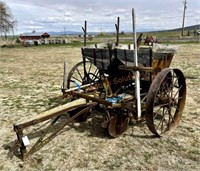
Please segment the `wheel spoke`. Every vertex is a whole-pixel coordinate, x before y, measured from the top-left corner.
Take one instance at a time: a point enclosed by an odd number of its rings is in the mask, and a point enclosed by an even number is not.
[[[158,115],[160,111],[164,106],[168,105],[168,103],[167,103],[165,104],[164,104],[156,106],[157,107],[161,107],[158,109],[157,110],[156,112],[153,113],[155,113],[153,119],[155,119],[157,115]]]
[[[79,72],[78,67],[76,70],[78,73],[81,79],[83,80],[83,76],[82,78],[80,71]]]
[[[181,110],[176,106],[172,106],[178,111]]]
[[[161,123],[161,133],[163,129],[163,124],[165,115],[165,111],[164,113],[165,109],[163,107],[163,114],[159,123],[156,128],[157,130],[159,127]]]
[[[166,81],[162,83],[161,86],[159,90],[160,94],[164,94],[165,95],[166,94],[168,98],[170,96],[169,85],[167,81]]]
[[[153,113],[155,113],[153,119],[154,120],[157,116],[159,113],[159,111],[163,108],[161,107],[155,112]]]
[[[169,108],[168,111],[169,116],[169,120],[168,125],[169,123],[168,127],[170,127],[170,124],[175,121],[174,119],[174,115],[173,117],[171,113],[172,109],[173,108]]]
[[[178,89],[174,96],[174,99],[180,91],[182,87],[182,84]]]
[[[92,67],[92,63],[90,63],[90,65],[89,69],[87,73],[90,73]]]
[[[171,122],[172,119],[171,110],[170,108],[166,109],[168,110],[168,119],[167,128],[169,129]]]
[[[96,77],[97,78],[98,73],[99,75],[98,69],[96,69],[93,75],[92,80]]]
[[[176,84],[178,84],[179,77],[178,76],[174,76],[174,71],[173,74],[173,78],[172,76],[173,80],[172,85],[173,83],[172,91],[175,87],[176,88],[180,87]],[[173,91],[171,94],[171,97],[173,97]],[[176,78],[176,79],[175,80],[175,78]]]
[[[76,77],[71,77],[77,81],[80,81],[78,82],[82,83],[82,80],[77,79]],[[75,82],[73,80],[70,81]]]
[[[179,84],[178,79],[179,81],[179,77],[178,76],[174,76],[173,79],[173,85],[177,85],[178,87]]]

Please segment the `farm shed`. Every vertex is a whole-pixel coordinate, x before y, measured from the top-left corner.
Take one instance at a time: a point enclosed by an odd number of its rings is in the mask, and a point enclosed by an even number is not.
[[[24,33],[19,36],[21,38],[19,39],[26,40],[38,40],[46,38],[49,38],[51,36],[46,32],[42,33],[38,33],[34,32],[36,33]]]

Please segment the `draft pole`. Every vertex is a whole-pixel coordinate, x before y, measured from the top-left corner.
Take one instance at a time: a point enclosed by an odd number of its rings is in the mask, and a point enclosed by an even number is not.
[[[137,113],[138,119],[141,118],[141,105],[140,90],[140,75],[139,71],[135,71],[135,91],[136,101]],[[133,34],[134,40],[133,38],[134,52],[134,62],[136,67],[138,67],[138,62],[137,47],[136,29],[136,20],[134,8],[132,10],[132,16],[133,30]]]

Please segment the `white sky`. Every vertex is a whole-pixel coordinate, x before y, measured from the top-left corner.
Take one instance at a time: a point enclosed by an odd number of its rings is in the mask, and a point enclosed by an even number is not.
[[[117,21],[117,17],[120,17],[120,31],[132,31],[132,8],[134,8],[136,12],[136,26],[138,31],[143,30],[158,30],[178,28],[182,26],[183,10],[183,0],[97,0],[99,1],[91,0],[0,0],[6,2],[18,23],[17,26],[17,34],[25,32],[32,32],[32,30],[49,32],[52,31],[64,31],[64,27],[68,31],[81,31],[86,19],[88,23],[88,31],[111,31],[115,32],[115,24]],[[185,26],[200,24],[200,0],[187,0],[187,4]]]

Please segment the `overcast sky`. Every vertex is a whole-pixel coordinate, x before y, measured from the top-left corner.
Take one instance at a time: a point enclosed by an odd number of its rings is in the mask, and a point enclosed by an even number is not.
[[[134,8],[136,12],[136,20],[137,30],[141,30],[145,29],[150,30],[158,30],[178,28],[182,26],[183,10],[183,0],[0,0],[7,4],[18,23],[17,26],[17,35],[26,32],[31,32],[35,29],[37,32],[64,31],[82,31],[81,27],[84,25],[84,21],[87,20],[88,24],[88,31],[111,31],[115,32],[115,24],[117,21],[117,17],[120,17],[120,31],[132,31],[132,8]],[[185,26],[200,24],[200,0],[187,0],[187,4]]]

